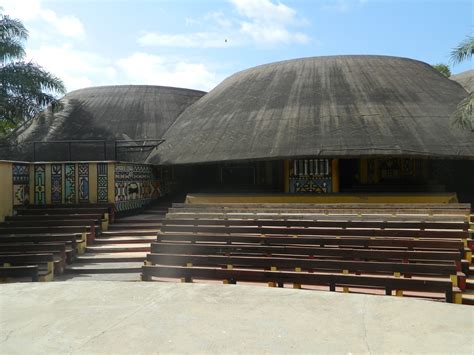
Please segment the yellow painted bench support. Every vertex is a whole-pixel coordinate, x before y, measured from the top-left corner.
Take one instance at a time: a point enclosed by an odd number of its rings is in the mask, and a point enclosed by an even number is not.
[[[271,287],[276,287],[276,282],[270,281],[272,282],[268,282],[268,286]],[[270,270],[273,271],[277,271],[277,268],[273,266],[272,266]]]
[[[293,286],[294,289],[301,289],[301,284],[297,283],[294,283]],[[300,267],[296,267],[295,270],[295,272],[300,272],[302,271]]]
[[[108,230],[109,220],[109,215],[108,213],[104,213],[104,219],[101,220],[101,229],[102,231],[106,231]]]
[[[227,267],[226,265],[227,270],[231,270],[233,269],[233,265],[228,264]],[[226,280],[223,280],[223,284],[230,284],[230,282],[227,278]]]
[[[188,281],[185,277],[184,277],[180,279],[182,283],[191,283],[193,282],[191,277]],[[193,264],[192,263],[188,263],[187,262],[186,267],[193,267]]]
[[[347,287],[343,287],[343,292],[345,293],[349,293],[349,288]],[[343,270],[343,274],[349,274],[349,270],[345,269]]]
[[[54,261],[52,261],[47,263],[47,274],[43,276],[40,276],[39,281],[42,282],[50,282],[54,280]]]
[[[396,290],[395,292],[396,296],[403,297],[403,290]],[[396,278],[400,278],[401,275],[400,272],[395,272],[394,275]]]

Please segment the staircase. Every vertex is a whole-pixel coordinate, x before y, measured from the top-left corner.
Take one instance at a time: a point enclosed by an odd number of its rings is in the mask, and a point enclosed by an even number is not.
[[[161,222],[167,211],[169,205],[161,204],[149,208],[139,214],[115,219],[115,223],[109,225],[109,229],[96,238],[93,245],[87,246],[86,251],[83,255],[77,257],[74,264],[68,266],[62,279],[67,280],[75,279],[80,280],[140,281],[141,268],[148,252],[150,252],[150,245],[152,241],[156,241],[156,236],[161,226]]]

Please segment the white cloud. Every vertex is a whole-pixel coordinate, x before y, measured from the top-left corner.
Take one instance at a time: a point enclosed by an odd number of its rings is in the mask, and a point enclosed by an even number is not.
[[[235,41],[229,41],[230,36],[223,33],[213,32],[202,32],[190,33],[174,34],[150,33],[151,32],[143,34],[138,40],[138,43],[145,46],[159,46],[181,48],[223,48],[232,45],[236,45]]]
[[[70,15],[58,15],[55,11],[43,7],[41,0],[2,0],[2,6],[6,14],[14,18],[17,18],[27,23],[32,22],[37,22],[41,23],[42,28],[51,30],[56,36],[59,35],[72,38],[81,39],[85,37],[85,30],[83,24],[77,17]]]
[[[89,52],[75,49],[68,43],[59,46],[51,45],[43,45],[36,49],[27,50],[27,60],[31,60],[57,76],[63,80],[68,91],[90,86],[93,85],[103,85],[114,81],[117,76],[117,70],[110,61],[96,54]]]
[[[362,5],[366,4],[369,0],[328,0],[322,7],[322,9],[326,10],[330,10],[340,12],[346,12],[350,10],[353,6],[358,5]]]
[[[155,46],[185,48],[225,48],[231,46],[242,46],[252,42],[264,46],[286,45],[294,43],[299,44],[306,44],[311,40],[306,34],[291,30],[292,27],[308,24],[306,20],[298,16],[296,10],[279,2],[275,4],[269,0],[230,0],[239,16],[235,18],[228,17],[221,11],[210,12],[200,19],[186,19],[186,26],[202,26],[206,24],[214,28],[210,31],[170,34],[155,32],[147,32],[138,39],[139,44],[146,46]]]
[[[129,56],[121,59],[117,61],[119,73],[127,83],[157,85],[188,88],[205,90],[207,91],[214,87],[219,81],[219,78],[212,72],[208,68],[204,63],[195,63],[182,60],[174,60],[147,53],[137,52]]]

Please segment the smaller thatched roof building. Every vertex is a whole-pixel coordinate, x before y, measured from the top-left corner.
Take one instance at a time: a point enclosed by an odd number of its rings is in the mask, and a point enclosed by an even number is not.
[[[7,139],[14,151],[2,150],[0,158],[19,159],[32,159],[32,141],[48,142],[75,140],[127,140],[160,139],[169,127],[186,108],[203,96],[206,92],[179,88],[137,85],[114,86],[92,87],[70,92],[61,99],[58,106],[53,111],[49,109],[11,134]],[[64,147],[60,144],[38,144],[37,149],[41,160],[48,160],[54,158],[56,153]],[[76,157],[83,159],[95,157],[81,156],[81,149],[86,150],[86,145],[77,143],[74,147]]]

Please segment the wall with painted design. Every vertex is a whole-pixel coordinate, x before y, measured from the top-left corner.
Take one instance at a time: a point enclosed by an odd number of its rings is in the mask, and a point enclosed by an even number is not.
[[[4,217],[12,214],[14,209],[27,205],[99,203],[115,203],[117,212],[143,207],[161,195],[159,183],[152,166],[144,164],[122,163],[113,161],[105,162],[41,162],[35,163],[0,161],[0,222],[4,220]]]
[[[300,159],[298,160],[293,160],[288,163],[289,173],[288,171],[289,186],[288,193],[328,193],[335,192],[333,186],[332,161],[329,159]]]
[[[114,203],[114,170],[115,162],[56,162],[52,163],[33,163],[29,165],[30,175],[30,180],[29,189],[33,192],[29,202],[36,205],[53,204],[70,204],[93,203]]]
[[[13,195],[12,172],[12,162],[0,161],[0,222],[3,222],[5,217],[11,215],[13,210]]]
[[[142,207],[147,205],[162,194],[161,193],[158,182],[153,171],[153,166],[145,164],[121,163],[115,163],[115,205],[117,211],[123,211]]]

